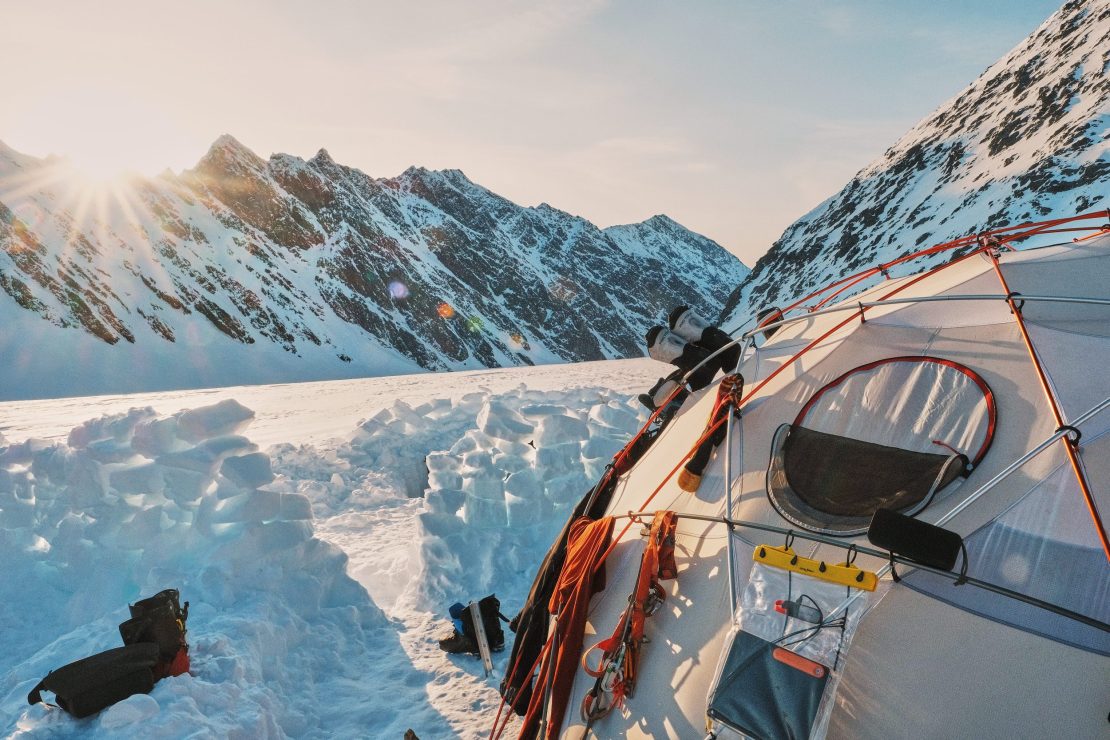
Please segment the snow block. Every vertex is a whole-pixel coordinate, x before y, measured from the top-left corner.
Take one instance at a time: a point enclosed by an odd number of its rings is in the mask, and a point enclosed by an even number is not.
[[[127,522],[121,525],[117,535],[117,545],[123,549],[143,549],[154,539],[162,535],[163,525],[163,506],[152,506],[139,512]]]
[[[545,496],[553,503],[558,506],[574,503],[592,486],[583,472],[573,472],[550,479],[545,482]]]
[[[190,449],[166,454],[156,458],[156,462],[166,467],[184,469],[213,474],[224,458],[237,453],[251,453],[257,450],[256,446],[244,437],[233,435],[209,439]]]
[[[10,445],[0,451],[0,466],[22,465],[30,463],[35,455],[54,446],[54,444],[46,440],[31,438],[21,443]]]
[[[520,412],[523,416],[540,418],[550,416],[565,415],[568,410],[566,406],[547,403],[534,403],[522,406]]]
[[[640,423],[639,417],[630,411],[626,406],[615,401],[610,401],[606,403],[593,406],[589,413],[589,420],[599,425],[611,427],[616,430],[623,430],[637,427]]]
[[[197,501],[211,484],[213,480],[211,474],[183,468],[163,467],[161,471],[164,482],[163,494],[168,498],[180,504],[187,504]]]
[[[102,463],[124,463],[136,455],[128,444],[122,443],[114,439],[103,439],[89,443],[85,452],[93,459]]]
[[[515,412],[499,401],[489,399],[479,412],[476,421],[477,426],[483,433],[492,438],[502,440],[518,440],[530,438],[534,432],[534,426],[526,421]]]
[[[505,507],[508,527],[518,527],[531,525],[541,520],[545,507],[542,499],[521,498],[510,494],[505,494]]]
[[[161,493],[165,488],[165,481],[162,474],[162,467],[152,462],[114,470],[109,473],[109,487],[118,493],[128,495],[140,494]]]
[[[582,457],[586,459],[604,459],[607,461],[611,458],[624,447],[630,437],[619,438],[599,434],[591,436],[582,448]]]
[[[178,436],[178,421],[175,417],[140,422],[136,425],[131,441],[131,446],[134,451],[149,458],[154,458],[187,446]]]
[[[282,494],[270,491],[253,491],[249,493],[226,500],[217,505],[210,520],[217,523],[258,522],[276,520],[280,518],[281,502]]]
[[[254,419],[254,412],[234,400],[229,399],[210,406],[181,412],[176,415],[180,438],[190,442],[197,442],[215,437],[235,434],[245,428]]]
[[[489,451],[482,449],[477,449],[464,455],[463,460],[463,464],[469,468],[478,469],[489,469],[492,465],[492,457]]]
[[[524,500],[542,500],[544,493],[544,486],[534,471],[530,467],[514,473],[507,478],[504,484],[505,493]]]
[[[467,525],[480,528],[497,527],[504,527],[507,523],[507,517],[505,504],[503,496],[500,500],[491,500],[470,495],[466,500],[464,508],[464,517]]]
[[[476,469],[470,472],[464,473],[463,489],[469,497],[474,497],[494,501],[503,501],[503,476],[501,472],[491,468],[486,469]]]
[[[464,503],[466,496],[465,491],[454,489],[434,489],[427,492],[425,497],[426,507],[430,512],[455,516]]]
[[[105,416],[87,421],[70,431],[66,443],[70,448],[83,449],[97,441],[110,440],[125,444],[129,442],[137,424],[153,418],[156,414],[151,407],[144,408],[132,408],[128,412]]]
[[[34,502],[13,497],[0,504],[0,529],[13,530],[30,528],[34,522],[35,507]]]
[[[80,453],[73,450],[63,445],[51,445],[51,446],[38,450],[29,461],[31,465],[31,472],[35,479],[45,484],[56,486],[64,485]]]
[[[280,493],[279,518],[284,521],[301,520],[309,520],[313,519],[313,515],[311,503],[307,496],[296,493]]]
[[[430,472],[435,472],[451,470],[457,470],[459,463],[457,458],[453,455],[441,452],[434,452],[426,455],[426,466]]]
[[[447,514],[430,512],[424,512],[418,515],[421,523],[426,534],[431,536],[443,538],[459,531],[464,525],[463,520],[456,516],[451,514]]]
[[[586,423],[580,419],[565,415],[558,414],[544,417],[538,425],[535,443],[538,448],[586,440],[589,436],[589,431]]]
[[[429,478],[429,487],[436,489],[461,489],[463,484],[463,476],[459,473],[454,471],[447,470],[430,473]]]
[[[246,455],[229,457],[224,460],[220,468],[220,473],[234,484],[246,488],[256,488],[267,484],[273,481],[275,477],[272,471],[270,458],[266,454],[257,452]]]
[[[581,468],[581,447],[577,442],[554,446],[544,446],[537,450],[535,465],[536,469],[544,480],[548,480],[556,476],[564,474],[572,469]]]
[[[530,469],[532,464],[527,458],[511,453],[507,454],[499,452],[493,455],[492,463],[495,468],[507,473],[514,473],[521,470]]]

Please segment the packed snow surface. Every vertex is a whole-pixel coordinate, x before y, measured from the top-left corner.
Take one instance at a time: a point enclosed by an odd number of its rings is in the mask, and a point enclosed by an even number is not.
[[[451,632],[446,606],[496,592],[507,614],[520,608],[540,559],[574,504],[647,415],[634,398],[666,369],[649,359],[507,370],[0,404],[0,720],[0,731],[7,737],[400,737],[410,727],[422,738],[485,736],[499,704],[496,689],[510,651],[495,654],[495,672],[485,678],[479,659],[441,653],[435,640]],[[41,705],[27,707],[25,695],[49,670],[121,643],[116,626],[127,618],[127,604],[166,588],[178,588],[191,605],[188,627],[193,670],[82,721]]]

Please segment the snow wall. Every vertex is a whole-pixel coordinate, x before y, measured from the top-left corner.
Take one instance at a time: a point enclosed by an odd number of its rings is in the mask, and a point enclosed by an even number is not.
[[[320,536],[329,521],[354,511],[374,513],[406,506],[413,510],[408,542],[393,543],[420,553],[397,572],[397,561],[363,579],[399,578],[403,601],[414,608],[442,614],[447,604],[497,592],[507,613],[515,613],[525,598],[537,564],[570,510],[646,416],[635,401],[603,387],[534,392],[522,386],[506,393],[474,392],[413,407],[399,401],[362,423],[349,440],[331,449],[282,443],[263,453],[243,435],[254,414],[233,400],[160,418],[150,408],[94,419],[73,429],[65,443],[0,442],[0,705],[3,734],[21,737],[129,737],[140,731],[153,737],[177,737],[195,730],[231,737],[402,735],[408,726],[443,735],[458,733],[427,702],[425,686],[433,677],[414,667],[398,641],[399,621],[389,619],[348,571],[348,554]],[[190,609],[191,675],[162,680],[149,696],[135,696],[85,721],[25,703],[26,694],[47,671],[120,643],[117,625],[127,617],[127,604],[166,588],[179,588]],[[377,537],[371,526],[362,537]]]

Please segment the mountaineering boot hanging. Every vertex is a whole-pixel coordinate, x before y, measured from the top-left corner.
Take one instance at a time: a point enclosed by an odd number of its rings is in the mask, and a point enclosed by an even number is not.
[[[663,326],[653,326],[645,336],[649,356],[653,359],[677,366],[685,372],[689,372],[709,357],[710,352],[700,345],[689,343],[679,336]],[[692,391],[696,391],[707,386],[717,371],[719,365],[710,363],[700,367],[686,379]]]
[[[719,423],[715,431],[698,446],[679,474],[677,483],[682,490],[692,493],[697,491],[700,485],[702,475],[715,449],[724,441],[727,431],[727,425],[723,422],[727,417],[730,408],[737,406],[741,397],[744,381],[740,374],[730,374],[722,379],[715,404],[705,428],[706,431]]]
[[[651,411],[655,411],[669,399],[682,382],[683,370],[677,369],[670,374],[663,378],[659,378],[649,391],[638,396],[639,402]],[[685,399],[685,394],[680,394],[680,402]]]
[[[740,348],[738,343],[733,343],[732,337],[718,327],[710,324],[699,316],[689,306],[679,306],[672,310],[668,318],[671,330],[683,339],[706,349],[711,353],[728,348],[715,357],[715,365],[725,374],[735,370],[740,360]]]

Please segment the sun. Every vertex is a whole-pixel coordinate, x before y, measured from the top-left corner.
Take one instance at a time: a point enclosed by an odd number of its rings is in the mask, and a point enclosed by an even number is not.
[[[126,158],[120,159],[111,149],[105,148],[80,149],[62,156],[65,164],[76,181],[89,187],[106,187],[120,182],[132,175],[139,174],[136,168],[126,162]]]
[[[59,90],[53,95],[37,100],[33,111],[34,129],[7,133],[5,142],[20,150],[39,156],[51,153],[78,178],[92,184],[113,182],[130,175],[153,176],[168,169],[179,169],[191,165],[204,142],[183,131],[173,111],[167,111],[147,101],[141,96],[103,87],[86,86],[78,89]]]

